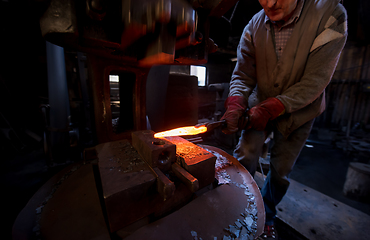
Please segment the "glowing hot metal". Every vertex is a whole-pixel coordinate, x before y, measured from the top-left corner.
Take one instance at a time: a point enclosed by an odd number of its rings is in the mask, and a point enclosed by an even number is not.
[[[170,130],[161,132],[154,134],[154,137],[157,138],[172,136],[178,136],[191,135],[195,135],[206,132],[207,131],[207,127],[203,125],[203,126],[196,127],[192,126],[188,127],[183,127]]]

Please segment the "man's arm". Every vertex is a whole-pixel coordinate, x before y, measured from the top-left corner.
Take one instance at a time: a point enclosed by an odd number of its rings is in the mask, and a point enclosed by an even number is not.
[[[230,87],[229,96],[243,96],[247,100],[252,91],[256,85],[256,78],[255,49],[253,41],[252,32],[252,22],[250,22],[244,29],[243,33],[240,40],[237,50],[237,62],[233,72],[232,77],[230,83]]]
[[[239,118],[243,115],[247,108],[248,102],[248,98],[252,91],[256,85],[255,53],[255,50],[252,37],[252,20],[244,29],[243,33],[240,40],[237,51],[237,61],[230,83],[229,96],[225,103],[226,112],[221,119],[226,120],[227,128],[222,130],[225,134],[230,134],[238,131],[239,125]]]

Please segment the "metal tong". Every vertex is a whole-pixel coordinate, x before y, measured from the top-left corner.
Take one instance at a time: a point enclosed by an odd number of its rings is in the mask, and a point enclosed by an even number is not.
[[[194,126],[197,127],[203,126],[207,127],[207,132],[214,130],[216,128],[222,127],[220,128],[222,129],[227,128],[227,124],[225,119],[222,120],[213,122],[211,122],[201,123]],[[247,125],[248,125],[249,117],[246,110],[246,112],[240,117],[238,124],[238,126],[239,130],[243,130],[246,129]]]

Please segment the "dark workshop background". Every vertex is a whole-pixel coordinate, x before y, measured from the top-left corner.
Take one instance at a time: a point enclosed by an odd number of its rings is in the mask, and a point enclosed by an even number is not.
[[[41,35],[38,19],[43,10],[41,1],[13,1],[1,0],[0,5],[0,106],[1,110],[0,121],[0,134],[1,168],[0,178],[2,193],[3,223],[6,239],[10,238],[11,227],[17,215],[39,187],[58,171],[80,157],[75,155],[65,161],[49,165],[43,149],[43,137],[46,125],[39,106],[48,103],[48,97],[45,42]],[[314,148],[304,148],[291,177],[295,180],[368,214],[370,214],[370,204],[344,197],[342,191],[349,162],[369,163],[370,145],[370,31],[370,1],[362,0],[345,1],[344,5],[348,12],[348,20],[349,36],[332,80],[326,90],[327,110],[316,121],[309,142]],[[211,19],[210,36],[219,47],[217,52],[210,54],[207,65],[207,83],[227,86],[234,66],[235,51],[242,31],[250,18],[260,7],[258,1],[241,0],[235,9],[231,9],[222,19]],[[198,120],[218,119],[224,110],[222,106],[225,98],[224,90],[198,87]],[[204,140],[228,151],[235,145],[236,139],[221,139],[216,136],[209,136]],[[73,84],[73,60],[74,52],[66,52],[68,84]],[[79,97],[71,86],[70,91],[71,105],[78,105]],[[187,72],[189,68],[181,66],[172,66],[171,72]]]

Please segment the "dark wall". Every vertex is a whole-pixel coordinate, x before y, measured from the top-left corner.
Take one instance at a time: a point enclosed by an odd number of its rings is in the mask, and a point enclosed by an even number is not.
[[[30,142],[35,144],[35,137],[38,141],[42,136],[44,126],[42,116],[39,110],[39,105],[47,101],[47,88],[45,42],[42,38],[40,31],[38,19],[44,8],[35,1],[0,1],[0,56],[1,60],[0,67],[0,107],[1,111],[0,120],[0,128],[5,129],[0,136],[0,140],[5,144],[1,144],[1,149],[7,151],[10,149],[22,149]]]
[[[0,56],[1,60],[0,69],[0,106],[1,110],[0,123],[0,127],[8,129],[11,128],[18,134],[22,141],[28,141],[22,137],[26,129],[40,135],[42,134],[43,122],[39,109],[39,105],[46,100],[47,96],[46,62],[45,51],[45,42],[42,38],[40,31],[38,19],[42,11],[42,7],[35,2],[31,1],[0,1],[0,29],[1,34],[0,43]],[[4,140],[4,135],[0,135],[0,139]],[[6,149],[6,145],[2,146]]]

